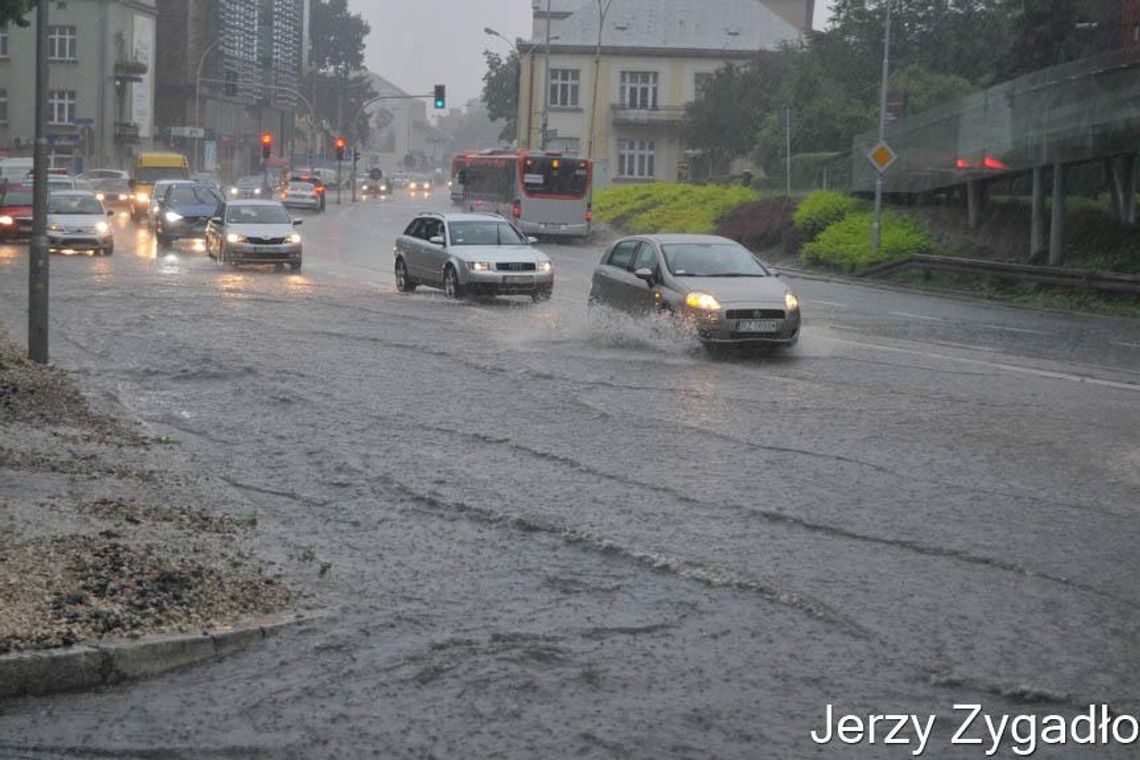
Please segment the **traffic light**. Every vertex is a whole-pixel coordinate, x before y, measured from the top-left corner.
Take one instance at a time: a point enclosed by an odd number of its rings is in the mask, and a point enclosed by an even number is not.
[[[444,109],[446,106],[446,89],[445,85],[440,84],[434,86],[434,109]]]
[[[273,137],[272,133],[267,132],[262,134],[260,139],[261,143],[263,160],[269,159],[271,157],[273,142]]]
[[[337,137],[334,144],[337,161],[343,161],[345,157],[345,154],[347,143],[344,137]]]

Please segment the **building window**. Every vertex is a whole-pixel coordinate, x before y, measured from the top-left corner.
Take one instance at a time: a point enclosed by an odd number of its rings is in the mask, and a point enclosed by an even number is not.
[[[0,25],[0,58],[5,58],[9,57],[8,47],[9,49],[9,34],[7,25]]]
[[[6,88],[0,88],[0,124],[8,124],[8,96]]]
[[[651,178],[655,176],[655,141],[623,140],[619,142],[618,176],[623,177]]]
[[[76,107],[76,95],[75,91],[50,90],[48,101],[48,123],[54,125],[68,125],[74,123]]]
[[[577,155],[581,151],[580,139],[571,137],[556,137],[548,139],[547,150],[557,152],[561,152],[570,155]]]
[[[644,72],[622,71],[621,76],[621,107],[632,109],[656,109],[658,105],[658,72]]]
[[[550,96],[549,105],[553,107],[579,107],[579,69],[551,69],[550,74]]]
[[[49,26],[48,35],[48,59],[52,61],[77,61],[77,32],[75,26]]]

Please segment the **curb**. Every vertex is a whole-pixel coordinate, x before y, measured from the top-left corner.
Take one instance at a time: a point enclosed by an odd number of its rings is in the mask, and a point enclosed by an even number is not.
[[[127,681],[148,678],[179,668],[221,658],[265,640],[285,627],[310,622],[320,615],[312,613],[293,612],[239,623],[234,626],[203,631],[195,634],[182,633],[153,635],[133,640],[121,640],[83,645],[63,649],[17,652],[0,656],[0,699],[90,690]]]

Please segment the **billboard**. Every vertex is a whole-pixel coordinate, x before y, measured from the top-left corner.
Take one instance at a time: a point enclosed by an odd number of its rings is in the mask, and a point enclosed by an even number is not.
[[[133,20],[133,31],[132,54],[136,62],[147,64],[147,70],[141,82],[135,82],[131,88],[131,105],[132,121],[139,127],[139,136],[144,139],[152,138],[154,118],[154,71],[155,19],[152,15],[135,14]]]

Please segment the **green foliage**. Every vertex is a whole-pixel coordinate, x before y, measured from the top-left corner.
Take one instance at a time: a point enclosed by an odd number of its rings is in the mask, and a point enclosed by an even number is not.
[[[0,26],[12,23],[17,26],[24,27],[28,26],[31,21],[24,16],[36,6],[37,0],[0,0]]]
[[[490,51],[484,51],[487,69],[483,76],[482,100],[486,104],[488,115],[492,121],[502,121],[506,122],[499,136],[500,140],[510,142],[518,137],[518,94],[520,71],[520,61],[517,52],[512,51],[506,59]]]
[[[800,201],[794,216],[795,229],[809,239],[815,238],[829,226],[866,207],[866,203],[843,192],[835,191],[816,191]]]
[[[720,218],[738,206],[759,198],[755,190],[740,186],[695,185],[675,183],[653,183],[645,184],[613,186],[597,191],[594,196],[594,209],[596,217],[601,221],[611,222],[620,227],[641,233],[671,232],[686,233],[713,233]]]
[[[965,79],[957,75],[935,73],[916,63],[897,70],[891,75],[890,84],[892,95],[903,98],[906,114],[914,114],[923,112],[943,103],[952,102],[975,92],[978,88]]]
[[[1070,198],[1066,203],[1065,265],[1070,267],[1133,274],[1140,274],[1140,228],[1119,222],[1108,201],[1079,198]]]
[[[346,0],[326,0],[313,4],[311,22],[312,60],[314,67],[320,71],[337,70],[343,73],[363,69],[365,42],[370,32],[370,25],[358,14],[350,13]]]
[[[316,98],[313,104],[318,120],[327,122],[335,129],[339,125],[350,145],[360,145],[366,140],[370,131],[369,117],[363,110],[363,104],[377,95],[368,76],[362,73],[349,75],[335,70],[331,72],[314,71],[304,78],[304,93],[316,93]]]
[[[881,245],[877,255],[872,249],[870,237],[871,233],[872,215],[868,212],[853,213],[830,225],[813,241],[805,245],[801,251],[801,259],[807,263],[818,264],[847,271],[855,271],[915,254],[928,253],[933,247],[934,243],[929,233],[918,223],[889,211],[884,211],[881,218]]]

